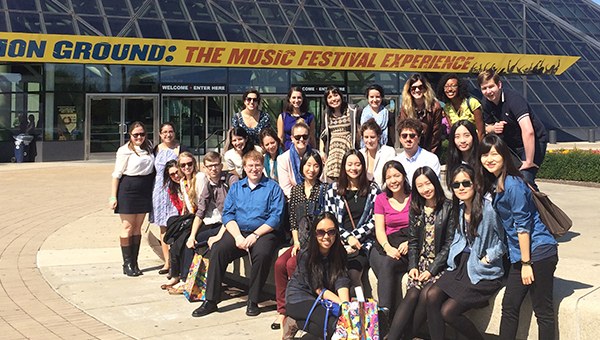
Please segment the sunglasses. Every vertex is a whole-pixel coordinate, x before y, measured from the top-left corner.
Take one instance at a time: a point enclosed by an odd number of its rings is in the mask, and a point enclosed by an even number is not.
[[[423,91],[425,88],[425,86],[424,85],[421,85],[417,86],[411,86],[410,88],[411,92],[413,92],[417,90]]]
[[[316,230],[316,234],[318,238],[323,238],[326,234],[330,237],[335,237],[336,233],[336,229],[334,228],[327,230],[318,229]]]
[[[190,162],[186,163],[182,163],[178,165],[182,168],[187,167],[193,167],[193,162]]]
[[[451,185],[453,189],[459,189],[461,185],[465,188],[468,188],[472,186],[472,181],[470,180],[465,180],[461,182],[456,181],[451,184],[453,185]]]
[[[246,97],[245,100],[247,102],[254,102],[258,103],[259,101],[259,99],[257,98],[252,98]]]
[[[296,135],[292,137],[297,141],[298,141],[302,140],[300,139],[307,140],[309,139],[309,135],[305,134],[306,135]]]
[[[144,133],[134,133],[136,134],[131,134],[132,137],[137,138],[141,137],[145,137],[146,134]]]
[[[406,139],[410,137],[412,139],[416,138],[417,136],[417,134],[413,133],[402,133],[401,136],[402,139]]]
[[[179,174],[176,172],[169,172],[169,176],[172,177],[176,176],[177,175]]]

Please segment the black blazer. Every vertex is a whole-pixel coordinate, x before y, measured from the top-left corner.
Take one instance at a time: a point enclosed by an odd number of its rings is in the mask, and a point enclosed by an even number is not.
[[[454,237],[455,229],[455,224],[452,217],[452,202],[446,199],[441,208],[436,211],[434,238],[435,248],[435,258],[427,270],[434,276],[439,273],[447,267],[447,261],[449,249]],[[409,244],[408,255],[408,267],[409,271],[413,268],[418,268],[418,262],[423,245],[425,235],[425,219],[424,212],[417,216],[411,210],[408,234],[409,232],[408,240]]]

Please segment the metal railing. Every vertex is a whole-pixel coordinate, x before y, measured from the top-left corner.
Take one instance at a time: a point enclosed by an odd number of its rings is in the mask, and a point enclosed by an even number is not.
[[[221,153],[221,149],[222,145],[226,139],[226,138],[221,139],[223,140],[219,140],[225,130],[223,129],[219,129],[214,131],[198,145],[195,147],[195,151],[198,156],[199,159],[200,155],[200,154],[199,150],[204,147],[206,150],[206,147],[208,140],[215,136],[217,137],[217,145],[218,153]]]

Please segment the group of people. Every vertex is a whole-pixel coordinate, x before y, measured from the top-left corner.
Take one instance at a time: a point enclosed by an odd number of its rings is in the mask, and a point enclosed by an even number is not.
[[[558,259],[556,242],[543,224],[530,195],[536,189],[534,179],[545,150],[545,131],[523,97],[503,87],[497,74],[490,70],[481,73],[477,79],[484,96],[483,104],[468,95],[466,83],[456,75],[445,75],[439,86],[438,97],[447,103],[442,109],[426,77],[416,73],[405,84],[400,118],[395,128],[404,152],[396,155],[395,149],[387,145],[389,115],[383,104],[384,90],[378,85],[369,86],[365,94],[370,105],[363,109],[347,103],[339,89],[330,85],[324,93],[323,131],[317,136],[304,93],[297,87],[290,88],[283,113],[277,118],[277,131],[273,130],[269,116],[260,110],[260,94],[254,88],[244,93],[244,109],[234,116],[228,135],[231,147],[223,156],[211,151],[204,156],[202,170],[185,147],[175,142],[173,125],[165,122],[160,129],[162,143],[152,149],[142,123],[131,124],[129,143],[118,149],[110,205],[122,219],[121,246],[123,254],[123,273],[130,276],[142,275],[137,263],[142,223],[147,212],[163,232],[169,216],[195,213],[191,232],[163,250],[167,260],[160,273],[169,274],[169,282],[161,287],[177,294],[197,246],[207,246],[211,249],[204,302],[191,314],[198,318],[217,311],[221,296],[221,283],[228,263],[247,254],[252,259],[246,314],[251,317],[260,314],[258,302],[279,245],[290,245],[276,260],[274,268],[278,317],[270,327],[278,330],[292,319],[317,336],[332,337],[337,319],[320,304],[313,306],[318,296],[339,303],[349,300],[355,286],[371,294],[366,272],[371,267],[377,277],[380,330],[390,339],[410,339],[427,322],[431,339],[443,339],[446,323],[471,340],[484,338],[464,313],[471,309],[484,307],[501,286],[501,280],[508,269],[499,338],[515,339],[521,303],[529,290],[538,322],[540,339],[554,339],[553,277]],[[452,191],[452,200],[446,197],[440,179],[440,136],[444,117],[450,126],[445,185]],[[407,292],[401,302],[397,302],[403,275],[408,274]],[[506,254],[510,260],[510,268],[502,265]],[[223,171],[224,162],[230,171]]]

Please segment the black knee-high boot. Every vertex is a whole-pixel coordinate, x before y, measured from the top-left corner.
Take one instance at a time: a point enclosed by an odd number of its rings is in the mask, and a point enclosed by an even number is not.
[[[139,268],[138,263],[138,259],[141,241],[141,235],[134,235],[131,237],[132,257],[132,268],[134,272],[138,275],[143,275],[143,273]]]
[[[130,276],[138,276],[134,270],[132,265],[133,257],[133,248],[130,243],[130,237],[125,238],[121,237],[120,242],[123,259],[123,274]]]

